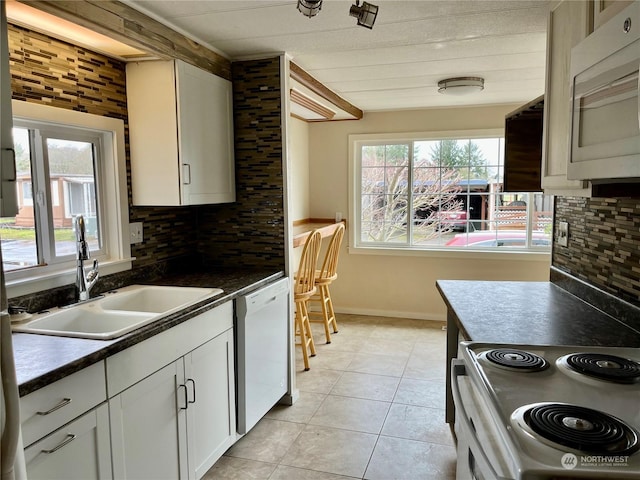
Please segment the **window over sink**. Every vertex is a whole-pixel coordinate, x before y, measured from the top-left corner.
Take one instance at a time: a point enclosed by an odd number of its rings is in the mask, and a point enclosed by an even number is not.
[[[550,252],[552,238],[553,197],[539,193],[503,192],[504,162],[504,134],[502,130],[481,130],[483,131],[360,135],[350,135],[350,211],[352,222],[351,243],[352,251],[363,253],[377,250],[414,251],[469,251]]]
[[[84,215],[91,257],[99,260],[101,273],[113,273],[131,268],[128,228],[128,202],[126,182],[124,135],[124,124],[122,120],[13,100],[14,123],[13,134],[16,157],[18,214],[14,217],[0,219],[3,268],[6,274],[8,294],[11,297],[75,282],[76,253],[75,234],[72,220],[75,215]]]

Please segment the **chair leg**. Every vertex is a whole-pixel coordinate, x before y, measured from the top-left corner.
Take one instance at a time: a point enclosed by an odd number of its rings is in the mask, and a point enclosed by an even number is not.
[[[305,345],[305,350],[308,345],[311,353],[310,357],[316,356],[315,342],[314,342],[310,324],[309,317],[308,309],[308,305],[307,301],[302,302],[302,307],[304,314],[302,321],[303,325],[306,330],[306,334],[307,340],[306,338],[307,345]]]
[[[329,289],[329,284],[323,287],[326,290],[325,295],[326,295],[327,311],[328,311],[327,322],[329,324],[333,327],[333,333],[338,333],[338,327],[336,318]]]
[[[330,319],[327,301],[326,292],[328,292],[326,285],[319,285],[319,292],[320,302],[322,313],[322,319],[325,332],[326,343],[329,344],[331,343],[331,335],[329,329]]]
[[[308,342],[307,344],[306,330],[303,323],[303,316],[304,314],[302,304],[305,302],[299,303],[297,301],[296,305],[295,320],[295,324],[296,334],[300,336],[300,342],[299,344],[302,348],[302,352],[304,364],[304,370],[307,371],[310,369],[309,362],[309,357],[307,349]]]

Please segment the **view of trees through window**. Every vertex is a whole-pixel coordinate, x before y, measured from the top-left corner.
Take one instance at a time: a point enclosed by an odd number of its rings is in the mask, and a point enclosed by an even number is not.
[[[490,247],[549,248],[551,241],[552,198],[539,193],[503,192],[503,138],[480,138],[476,139],[446,139],[394,142],[358,143],[360,195],[358,240],[361,245],[387,244],[426,247],[450,246],[455,247]]]

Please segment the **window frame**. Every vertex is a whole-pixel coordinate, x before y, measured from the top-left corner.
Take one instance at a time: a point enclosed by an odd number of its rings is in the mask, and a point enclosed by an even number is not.
[[[104,159],[104,144],[109,141],[109,135],[102,131],[74,126],[57,124],[15,117],[13,126],[33,132],[33,136],[29,134],[29,141],[32,154],[35,158],[35,174],[32,178],[31,184],[44,194],[44,209],[38,201],[33,204],[36,229],[39,233],[36,241],[38,251],[46,265],[63,264],[75,260],[75,254],[58,255],[56,251],[56,242],[53,234],[53,207],[59,206],[59,182],[52,181],[47,147],[49,139],[73,141],[91,144],[92,148],[95,189],[96,210],[101,212],[98,216],[99,224],[99,230],[102,234],[105,230],[102,219],[102,212],[105,208],[105,183],[102,179],[106,177]],[[101,261],[107,260],[108,256],[103,241],[99,249],[91,249],[91,256]],[[70,207],[70,199],[65,204],[65,215],[73,216],[68,211]],[[63,194],[67,197],[68,184],[63,184]],[[41,264],[26,268],[42,268]],[[36,193],[35,198],[41,198]],[[56,194],[54,200],[54,189]]]
[[[362,169],[360,153],[363,145],[369,145],[376,144],[380,145],[399,144],[407,142],[453,139],[476,139],[500,137],[504,139],[504,128],[495,128],[493,129],[482,129],[427,132],[408,132],[373,134],[353,134],[348,136],[349,147],[348,196],[349,215],[353,220],[349,229],[349,253],[398,256],[416,256],[451,257],[512,260],[540,260],[541,256],[550,258],[552,250],[533,246],[520,248],[489,247],[473,248],[472,246],[462,247],[431,246],[374,242],[364,244],[360,239],[361,231],[361,173]],[[533,215],[532,217],[528,201],[527,212],[527,237],[531,242]]]
[[[67,127],[99,133],[102,150],[101,161],[98,162],[96,191],[97,201],[101,203],[100,227],[102,231],[102,250],[91,257],[98,259],[102,276],[131,269],[132,265],[131,249],[129,239],[129,207],[127,185],[124,120],[22,101],[12,100],[13,117],[21,124],[45,124],[53,129]],[[76,261],[74,256],[58,263],[6,272],[5,277],[8,297],[14,297],[75,283]],[[52,187],[47,182],[47,202],[51,201],[50,191]]]

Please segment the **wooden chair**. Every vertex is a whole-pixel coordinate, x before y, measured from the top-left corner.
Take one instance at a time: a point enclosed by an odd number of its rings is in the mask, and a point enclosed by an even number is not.
[[[331,343],[330,327],[332,327],[334,333],[338,333],[338,328],[329,288],[330,284],[337,278],[337,268],[340,250],[345,231],[344,224],[340,223],[334,232],[327,249],[321,269],[316,271],[315,278],[315,283],[318,291],[311,297],[310,302],[316,302],[320,303],[320,311],[315,311],[309,312],[310,321],[324,324],[325,335],[327,344]]]
[[[294,300],[296,309],[295,320],[296,335],[299,335],[302,348],[305,370],[309,371],[309,356],[315,356],[316,352],[309,321],[308,308],[307,302],[316,292],[315,280],[316,266],[320,248],[321,240],[321,235],[319,231],[313,230],[307,239],[304,245],[299,266],[294,282]]]

